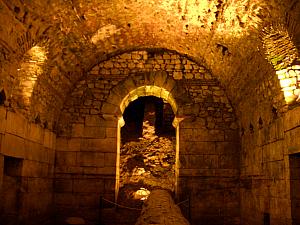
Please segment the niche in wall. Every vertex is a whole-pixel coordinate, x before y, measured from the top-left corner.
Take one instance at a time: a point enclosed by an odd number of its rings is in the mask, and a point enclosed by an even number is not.
[[[22,198],[21,191],[21,178],[22,173],[23,159],[9,156],[4,156],[4,161],[3,180],[2,189],[0,195],[0,209],[1,213],[0,218],[1,224],[19,224],[20,209],[21,205]]]
[[[23,160],[24,159],[14,157],[6,156],[4,156],[4,175],[14,177],[20,177],[22,172]]]
[[[4,105],[4,103],[6,99],[6,95],[4,90],[2,89],[0,92],[0,105]]]

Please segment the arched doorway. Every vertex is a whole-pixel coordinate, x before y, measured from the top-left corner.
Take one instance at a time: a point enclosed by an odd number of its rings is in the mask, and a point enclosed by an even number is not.
[[[118,198],[120,185],[120,160],[121,138],[121,129],[125,123],[123,116],[125,110],[131,102],[133,102],[139,98],[147,96],[153,96],[161,99],[165,102],[168,103],[175,116],[172,122],[173,127],[175,127],[176,132],[175,175],[175,196],[178,192],[179,174],[179,124],[185,117],[189,117],[193,114],[191,109],[193,104],[189,95],[185,88],[165,72],[162,71],[152,72],[134,75],[117,84],[111,91],[106,101],[101,108],[101,114],[106,121],[116,122],[117,143],[116,150],[116,168],[115,191],[115,202]]]
[[[172,192],[175,192],[175,172],[176,150],[176,142],[175,129],[172,125],[175,115],[169,103],[161,98],[150,96],[139,97],[139,98],[128,105],[123,114],[125,124],[121,129],[120,160],[120,189],[118,201],[119,202],[136,206],[141,204],[141,200],[145,200],[152,190],[157,189],[166,189]]]

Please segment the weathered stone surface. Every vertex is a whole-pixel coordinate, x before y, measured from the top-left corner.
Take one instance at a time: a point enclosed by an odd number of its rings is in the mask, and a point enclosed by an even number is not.
[[[142,210],[141,215],[135,225],[157,224],[162,225],[172,224],[177,225],[188,225],[189,223],[183,216],[180,211],[180,208],[173,202],[171,195],[167,191],[163,190],[153,190],[148,198],[145,203]]]
[[[186,119],[179,125],[177,153],[182,167],[177,163],[179,177],[178,193],[191,193],[191,215],[193,224],[245,224],[249,225],[267,223],[269,214],[271,224],[298,224],[298,193],[294,194],[293,184],[298,182],[298,177],[293,177],[293,159],[300,153],[299,132],[299,102],[300,85],[299,54],[300,32],[298,28],[300,6],[299,1],[264,1],[260,0],[226,1],[213,0],[193,1],[126,1],[104,1],[99,5],[97,1],[26,1],[0,1],[0,20],[6,22],[1,24],[0,33],[0,200],[0,212],[7,212],[4,216],[0,215],[0,221],[4,223],[41,224],[53,209],[51,184],[53,177],[64,179],[70,184],[74,180],[107,179],[109,188],[101,189],[101,194],[114,198],[117,151],[118,120],[126,106],[140,96],[149,95],[160,97],[171,103],[175,114]],[[59,215],[72,216],[77,213],[87,221],[96,221],[98,212],[96,202],[97,196],[84,194],[85,184],[77,184],[77,195],[73,196],[67,184],[65,193],[57,193],[57,211]],[[7,175],[10,165],[22,164],[22,173],[15,177]],[[150,89],[142,88],[131,94],[137,87],[152,85]],[[120,108],[122,101],[128,94],[128,98]],[[207,187],[203,193],[197,187]],[[222,178],[235,180],[227,183]]]

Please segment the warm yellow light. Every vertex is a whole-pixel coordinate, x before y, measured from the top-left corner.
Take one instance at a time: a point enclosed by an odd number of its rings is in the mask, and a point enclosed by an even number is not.
[[[138,199],[142,201],[146,200],[150,194],[150,191],[145,188],[140,188],[139,190],[134,193],[134,199]]]
[[[164,99],[166,101],[170,104],[172,108],[174,113],[177,112],[177,105],[175,100],[170,92],[163,88],[153,85],[146,85],[139,87],[132,91],[130,93],[126,95],[120,104],[120,108],[123,113],[126,107],[127,107],[129,103],[137,99],[137,97],[149,96],[153,96]]]
[[[282,88],[289,87],[292,85],[296,84],[296,78],[288,78],[286,79],[282,79],[280,80],[280,84]]]
[[[97,31],[92,37],[90,41],[94,44],[96,44],[100,41],[102,41],[116,34],[118,34],[120,33],[120,29],[116,29],[118,28],[114,25],[110,24],[105,26],[97,30]]]
[[[23,93],[23,99],[26,106],[30,103],[30,98],[32,94],[35,83],[38,78],[43,72],[43,66],[45,62],[47,59],[47,52],[45,47],[35,46],[34,46],[26,53],[19,69],[17,69],[18,73],[20,73],[22,91]]]
[[[258,16],[263,9],[264,5],[261,4],[263,3],[251,2],[249,4],[249,0],[239,0],[233,1],[223,6],[221,11],[216,5],[215,1],[207,0],[188,0],[162,0],[160,6],[161,8],[171,15],[177,17],[181,20],[183,18],[190,25],[194,27],[204,27],[211,28],[212,25],[216,23],[216,14],[222,14],[222,23],[218,23],[218,26],[216,30],[224,35],[224,33],[236,37],[244,35],[249,33],[250,29],[257,28],[261,20],[259,16]]]
[[[298,65],[293,65],[281,70],[276,71],[277,76],[280,81],[281,90],[283,91],[285,100],[287,104],[289,104],[295,101],[299,101],[300,99],[300,85],[299,87],[300,78],[299,73],[300,75],[300,65],[298,68]]]

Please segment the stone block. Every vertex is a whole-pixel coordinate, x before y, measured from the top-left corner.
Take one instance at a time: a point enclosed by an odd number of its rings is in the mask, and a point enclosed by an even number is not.
[[[115,153],[103,153],[105,154],[104,159],[104,165],[105,167],[116,166],[116,160],[117,154]]]
[[[57,165],[56,163],[55,170],[56,176],[61,173],[64,174],[83,174],[83,167],[77,166],[60,165]]]
[[[178,144],[180,144],[180,153],[178,154],[189,155],[193,155],[210,154],[216,154],[216,144],[213,142],[198,142],[186,141],[182,141]]]
[[[56,138],[56,134],[48,130],[44,130],[44,141],[43,145],[48,148],[53,149],[55,148]]]
[[[118,95],[114,93],[111,93],[109,97],[106,101],[108,103],[112,105],[119,106],[123,99],[123,98]]]
[[[238,141],[240,137],[239,136],[239,131],[237,130],[225,130],[225,141],[230,141],[235,142],[233,141]]]
[[[200,129],[186,129],[182,128],[181,130],[180,128],[180,132],[179,137],[180,135],[180,141],[190,140],[191,141],[199,141],[197,142],[205,141],[209,142],[218,141],[224,141],[224,131],[220,130],[216,130]]]
[[[182,168],[196,169],[214,169],[219,168],[219,156],[217,155],[181,155],[180,158],[180,166],[181,164]],[[186,158],[184,160],[185,163],[182,163],[182,157]]]
[[[270,143],[267,145],[263,146],[263,162],[267,162],[274,161],[283,160],[284,156],[284,142],[282,141],[277,141],[275,142]]]
[[[12,134],[19,135],[17,136],[25,137],[25,132],[27,124],[27,123],[25,120],[25,118],[18,114],[14,113],[10,111],[7,111],[6,128],[6,132]]]
[[[35,161],[27,160],[23,160],[22,175],[22,176],[27,177],[48,177],[48,164],[44,163],[42,163]]]
[[[172,93],[172,91],[175,87],[176,85],[176,81],[169,77],[166,79],[166,83],[165,81],[163,88],[167,90],[168,92]]]
[[[104,189],[104,184],[103,180],[95,179],[74,179],[73,182],[73,191],[76,193],[103,193]]]
[[[29,160],[33,160],[43,162],[48,162],[48,156],[47,154],[48,152],[44,150],[44,148],[41,144],[34,142],[26,140],[24,148],[25,148],[25,153],[24,158]]]
[[[106,175],[108,175],[115,176],[116,172],[116,167],[114,166],[109,166],[111,167],[105,166],[107,167],[97,168],[97,174]]]
[[[197,117],[198,118],[188,118],[184,119],[181,123],[180,121],[180,128],[204,128],[206,123],[206,119]]]
[[[129,78],[130,79],[126,79],[123,83],[123,85],[127,88],[125,89],[129,92],[128,93],[132,91],[137,88],[137,86],[134,80]],[[120,100],[116,101],[116,103],[120,102],[122,101],[119,101],[123,99],[118,99]]]
[[[180,142],[184,141],[188,142],[189,141],[196,141],[198,140],[194,140],[194,133],[193,129],[187,128],[189,129],[179,127],[180,131],[179,129],[179,136]],[[199,141],[201,141],[200,139]]]
[[[85,126],[102,126],[101,121],[101,119],[99,115],[89,115],[85,117]]]
[[[284,162],[282,159],[282,161],[278,161],[268,162],[264,164],[264,171],[266,175],[272,179],[285,179],[285,174],[286,176]]]
[[[58,166],[62,165],[63,166],[74,166],[78,164],[76,164],[77,160],[77,152],[65,152],[59,151],[61,152],[56,152],[56,165]]]
[[[90,139],[86,138],[81,140],[81,151],[94,151],[105,152],[109,152],[113,153],[117,151],[117,142],[116,138],[97,139]]]
[[[219,168],[226,169],[239,169],[239,155],[237,154],[221,154],[223,155],[219,155]]]
[[[82,166],[103,167],[104,167],[104,153],[94,152],[79,152],[77,157],[77,161],[78,165]]]
[[[278,119],[270,126],[268,134],[269,134],[268,138],[268,142],[271,142],[283,139],[284,137],[284,126],[283,121],[280,117],[280,119]]]
[[[82,137],[84,132],[84,124],[73,124],[72,127],[72,137]],[[97,121],[95,121],[97,117],[96,118],[88,116],[87,116],[85,120],[86,120],[86,123],[94,123],[96,122],[97,124]]]
[[[154,84],[155,85],[159,87],[164,87],[164,85],[168,77],[168,74],[166,72],[160,71],[159,73],[158,71],[155,75]]]
[[[28,222],[34,220],[31,218],[33,218],[38,221],[38,220],[42,218],[41,214],[51,215],[50,214],[50,208],[52,205],[52,194],[50,193],[23,193],[22,198],[22,205],[19,212],[23,217],[23,219],[28,220],[26,223],[27,224],[31,222]]]
[[[48,178],[34,178],[30,177],[28,178],[27,179],[27,191],[31,193],[52,193],[53,191],[53,180]]]
[[[113,115],[117,116],[121,116],[122,114],[121,109],[120,111],[120,106],[114,105],[110,103],[104,102],[106,103],[103,103],[101,110],[102,113],[105,114]]]
[[[76,195],[72,193],[55,193],[55,204],[60,206],[63,205],[68,206],[66,205],[71,206],[74,208],[78,205],[76,201]]]
[[[56,148],[55,146],[56,151],[67,151],[68,149],[68,140],[67,138],[59,137],[56,139],[56,146],[55,144]]]
[[[6,155],[19,158],[24,158],[25,156],[25,141],[23,138],[10,134],[6,133],[2,139],[1,149],[3,154]]]
[[[29,123],[31,124],[28,124],[26,132],[26,138],[30,140],[38,143],[43,144],[44,140],[43,141],[44,137],[44,132],[42,128],[36,124],[35,124]]]
[[[102,127],[84,127],[84,131],[82,137],[93,138],[105,138],[106,134],[106,129]]]
[[[300,107],[296,107],[293,109],[288,111],[284,116],[284,131],[287,131],[299,126],[300,126],[300,116],[299,118],[300,111]]]
[[[106,128],[106,137],[109,138],[116,138],[117,136],[117,128]]]
[[[62,179],[58,179],[56,178],[54,182],[54,189],[55,193],[68,193],[68,192],[72,193],[73,189],[73,180],[69,178]]]
[[[6,127],[6,111],[5,107],[0,106],[0,133],[3,134],[5,133]]]
[[[80,138],[72,138],[68,140],[68,146],[67,150],[70,151],[80,151],[81,143],[82,139]]]
[[[2,192],[3,177],[4,171],[4,157],[1,153],[0,156],[0,192]]]
[[[230,154],[228,155],[233,154],[238,155],[240,151],[239,143],[237,142],[215,142],[216,148],[216,154]]]
[[[296,129],[291,130],[285,133],[285,142],[287,147],[287,151],[286,154],[290,154],[299,153],[300,151],[300,128],[296,128]]]

